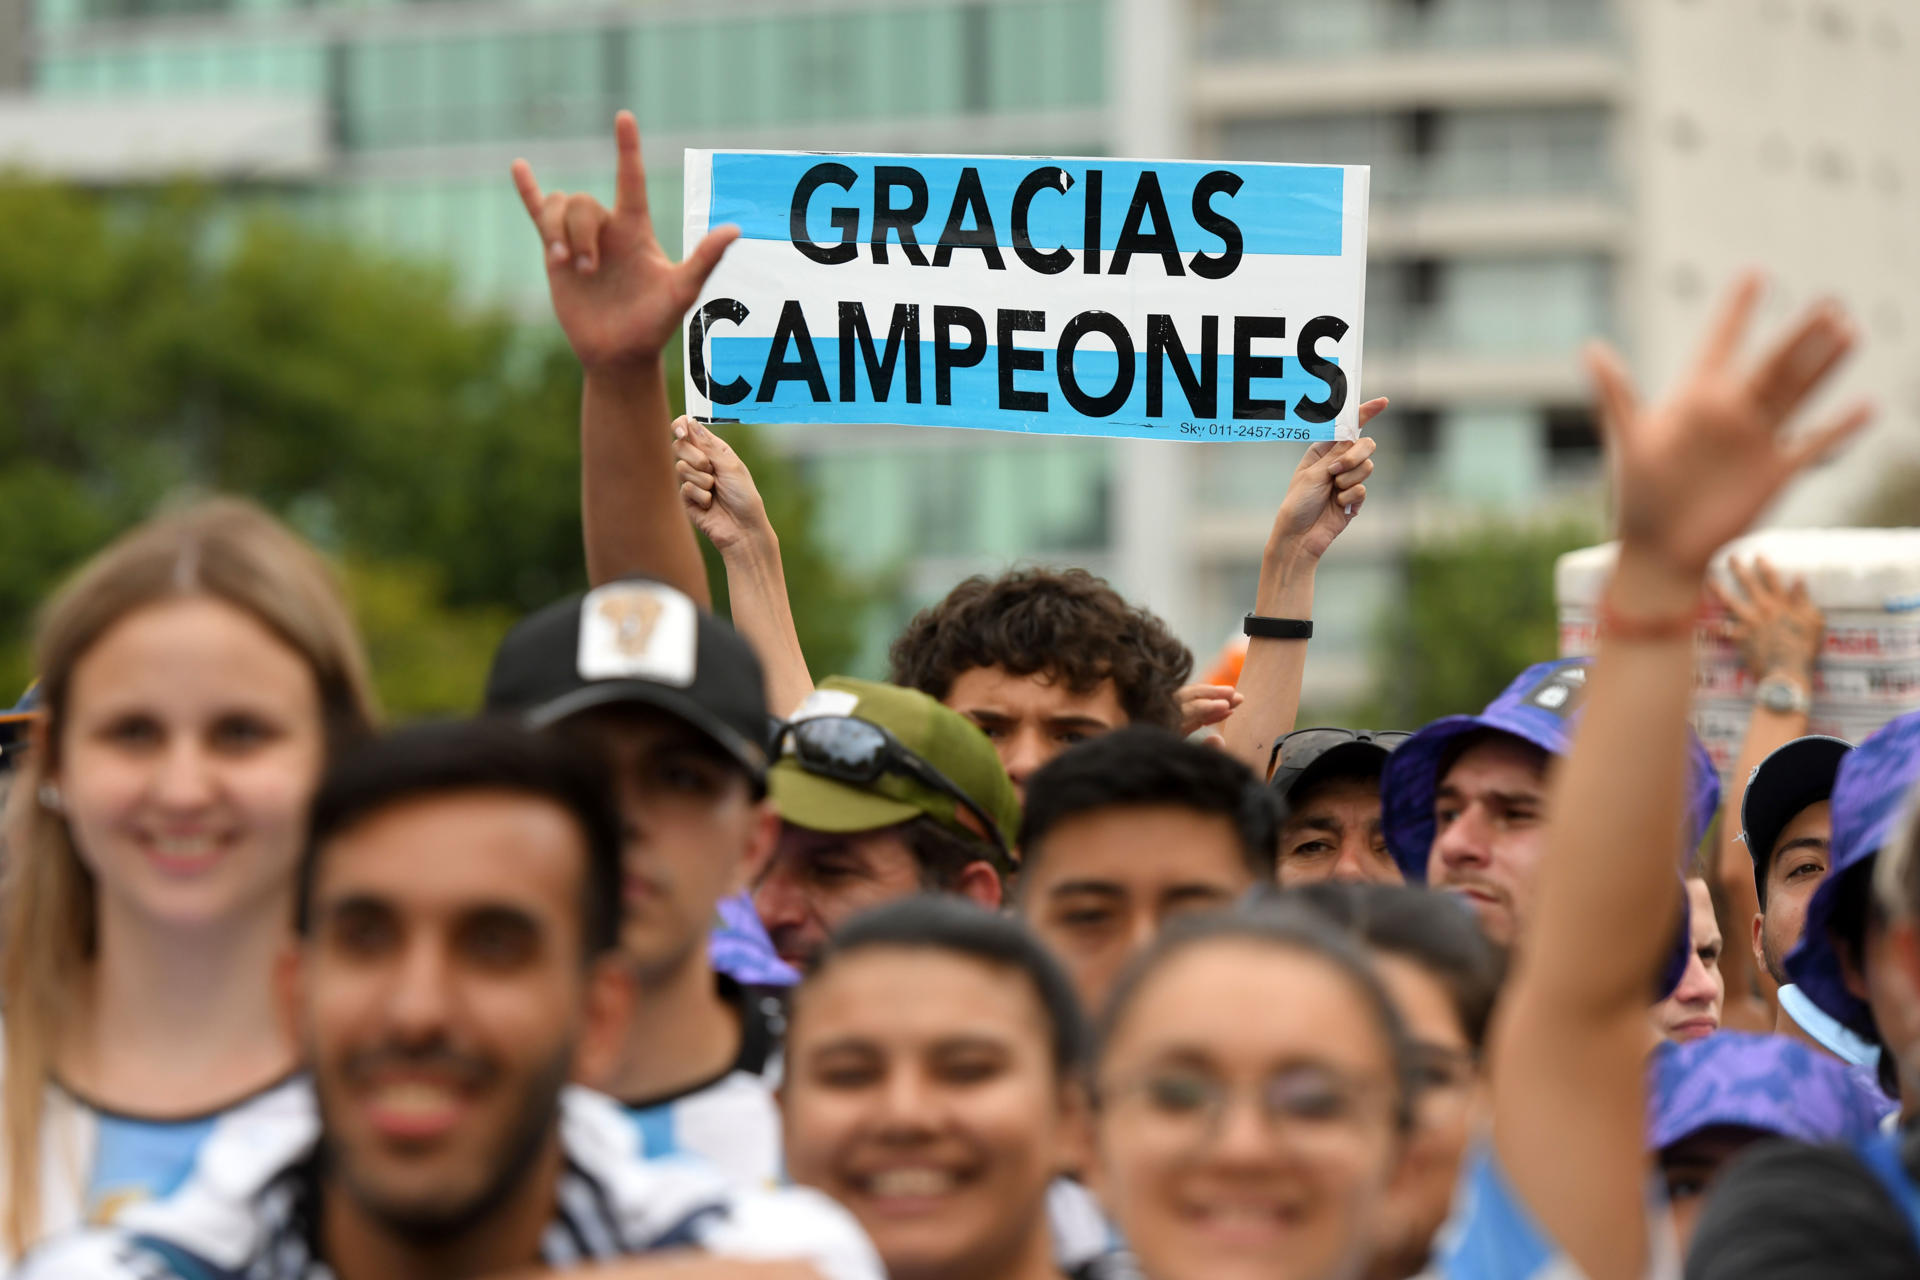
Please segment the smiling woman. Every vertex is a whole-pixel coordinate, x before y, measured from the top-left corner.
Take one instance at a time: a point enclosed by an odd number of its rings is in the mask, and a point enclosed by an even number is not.
[[[1406,1178],[1413,1101],[1414,1052],[1399,1015],[1363,953],[1351,941],[1305,909],[1283,904],[1179,921],[1120,980],[1103,1019],[1095,1056],[1095,1182],[1149,1280],[1349,1280],[1362,1274],[1388,1228],[1390,1195]]]
[[[281,525],[246,503],[216,500],[133,530],[86,565],[45,611],[36,652],[44,710],[5,815],[9,856],[0,991],[6,1012],[4,1102],[6,1196],[0,1266],[47,1234],[174,1189],[219,1115],[291,1074],[295,1058],[272,1013],[270,962],[289,934],[293,874],[310,800],[329,752],[372,727],[374,712],[362,649],[324,563]]]
[[[1082,1163],[1086,1112],[1078,1075],[1082,1029],[1072,990],[1060,969],[1017,923],[951,899],[922,898],[896,903],[858,918],[839,932],[798,994],[789,1027],[787,1080],[782,1093],[787,1167],[794,1181],[826,1191],[852,1212],[872,1239],[893,1280],[1052,1280],[1109,1275],[1104,1237],[1091,1256],[1073,1256],[1073,1243],[1050,1230],[1049,1205],[1072,1199],[1078,1188],[1061,1177]]]

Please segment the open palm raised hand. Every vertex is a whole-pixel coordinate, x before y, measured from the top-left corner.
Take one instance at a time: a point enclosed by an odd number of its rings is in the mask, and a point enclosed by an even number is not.
[[[1849,353],[1857,336],[1836,304],[1816,304],[1759,362],[1744,368],[1736,357],[1763,284],[1757,274],[1748,274],[1737,283],[1694,362],[1665,401],[1642,408],[1619,356],[1602,343],[1589,348],[1586,361],[1595,384],[1616,488],[1617,530],[1624,546],[1654,553],[1674,569],[1698,575],[1721,546],[1746,530],[1796,473],[1830,452],[1872,418],[1871,406],[1858,402],[1816,431],[1797,439],[1784,438],[1782,428]]]
[[[682,263],[675,264],[660,246],[649,211],[637,122],[630,112],[621,111],[614,122],[618,157],[615,204],[611,212],[587,193],[542,192],[527,161],[517,159],[511,167],[515,184],[546,249],[546,267],[554,311],[578,359],[588,370],[657,359],[731,242],[740,235],[731,224],[713,229]]]

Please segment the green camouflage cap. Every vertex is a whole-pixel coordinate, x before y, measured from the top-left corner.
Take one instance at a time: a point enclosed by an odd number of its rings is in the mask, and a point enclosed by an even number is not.
[[[792,718],[796,721],[828,715],[864,720],[888,731],[900,744],[940,773],[993,818],[1007,847],[1011,849],[1020,819],[1019,798],[990,741],[973,723],[922,692],[893,685],[833,676],[822,682]],[[794,758],[790,742],[769,771],[769,792],[782,819],[797,826],[823,832],[860,832],[896,825],[925,814],[961,836],[987,842],[969,822],[973,817],[951,796],[905,773],[889,772],[869,787],[806,772]]]

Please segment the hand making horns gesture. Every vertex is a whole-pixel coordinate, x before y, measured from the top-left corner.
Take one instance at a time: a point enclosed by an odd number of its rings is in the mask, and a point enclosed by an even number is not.
[[[729,244],[740,235],[738,227],[726,225],[713,229],[680,264],[675,264],[660,246],[649,210],[638,126],[631,112],[621,111],[614,122],[618,157],[615,204],[610,212],[588,193],[542,192],[526,159],[515,160],[512,176],[528,213],[546,246],[546,266],[554,311],[578,358],[587,370],[655,359],[667,345]]]

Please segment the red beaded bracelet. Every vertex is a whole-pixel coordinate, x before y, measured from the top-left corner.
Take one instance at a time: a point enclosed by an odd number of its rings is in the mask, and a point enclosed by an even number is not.
[[[1696,626],[1698,606],[1683,613],[1652,617],[1623,614],[1614,607],[1610,592],[1602,595],[1598,609],[1598,631],[1600,635],[1631,642],[1652,642],[1677,640],[1691,637]]]

